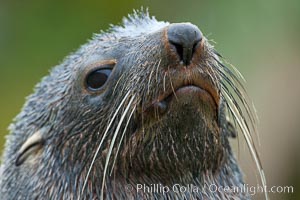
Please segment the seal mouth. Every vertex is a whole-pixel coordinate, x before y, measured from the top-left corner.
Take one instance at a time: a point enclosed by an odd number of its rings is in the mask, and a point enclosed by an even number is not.
[[[171,94],[162,101],[164,101],[170,102],[173,97],[178,98],[179,96],[190,95],[197,95],[201,97],[206,99],[208,101],[213,105],[217,105],[217,103],[215,99],[213,98],[213,94],[206,90],[200,87],[193,85],[187,85],[179,88],[175,91],[176,92]]]
[[[171,91],[165,92],[164,92],[157,97],[159,98],[154,99],[149,105],[145,106],[143,111],[146,112],[150,110],[152,108],[158,108],[158,110],[166,110],[166,106],[164,105],[168,105],[173,99],[178,100],[178,97],[188,95],[197,95],[201,98],[205,99],[207,101],[218,110],[220,98],[219,91],[216,86],[213,85],[213,84],[206,80],[202,79],[198,79],[194,81],[182,82],[184,83],[177,82],[177,84],[173,86]]]

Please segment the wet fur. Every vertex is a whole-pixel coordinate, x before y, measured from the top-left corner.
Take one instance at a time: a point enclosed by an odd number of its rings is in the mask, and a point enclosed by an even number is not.
[[[243,186],[242,174],[232,152],[228,139],[238,132],[245,137],[260,171],[261,167],[250,133],[255,132],[255,119],[240,80],[239,74],[222,64],[221,57],[205,38],[204,49],[201,55],[202,61],[195,66],[194,74],[203,74],[218,90],[221,98],[216,123],[203,135],[198,136],[197,131],[206,127],[186,129],[191,132],[191,140],[185,140],[172,131],[187,125],[178,118],[174,117],[173,124],[169,121],[161,121],[158,114],[145,118],[143,109],[162,92],[172,90],[172,65],[165,66],[167,56],[163,49],[164,45],[160,38],[162,31],[169,23],[159,22],[146,13],[140,12],[125,18],[122,26],[114,26],[109,31],[98,34],[90,41],[76,52],[69,56],[36,86],[34,93],[28,97],[24,107],[11,126],[7,140],[1,168],[0,189],[0,199],[101,199],[146,199],[214,199],[248,199],[249,195],[242,193],[211,193],[207,186],[213,184],[221,186]],[[83,84],[88,65],[108,59],[116,59],[117,66],[102,92],[98,94],[91,94],[85,91]],[[124,190],[127,184],[134,186],[139,183],[170,185],[177,183],[182,185],[193,184],[202,189],[200,193],[168,193],[164,196],[158,193],[137,193]],[[20,166],[15,165],[19,149],[28,138],[40,129],[44,140],[43,149],[37,153],[31,162],[25,162]],[[208,126],[212,122],[206,122],[205,118],[196,118]],[[188,115],[188,111],[183,111],[177,115]],[[168,152],[171,147],[174,152]]]

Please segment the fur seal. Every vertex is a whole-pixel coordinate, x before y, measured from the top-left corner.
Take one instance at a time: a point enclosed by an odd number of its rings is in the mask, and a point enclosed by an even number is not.
[[[16,117],[8,135],[0,173],[0,198],[8,200],[31,199],[250,199],[246,191],[224,191],[220,188],[231,187],[243,187],[243,177],[230,146],[229,139],[239,133],[244,136],[264,182],[264,176],[250,132],[255,131],[255,118],[240,80],[240,74],[222,63],[222,58],[204,36],[197,26],[190,23],[172,23],[158,21],[146,12],[140,11],[124,19],[122,26],[113,26],[110,30],[97,35],[90,41],[68,57],[37,85],[33,94],[29,96],[20,114]]]

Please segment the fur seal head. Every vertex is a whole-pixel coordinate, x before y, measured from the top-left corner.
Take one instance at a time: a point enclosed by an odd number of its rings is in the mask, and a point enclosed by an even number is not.
[[[179,23],[173,24],[159,21],[145,13],[141,12],[124,19],[123,26],[114,26],[109,31],[99,34],[76,52],[70,55],[36,86],[35,91],[28,99],[22,111],[16,118],[10,128],[11,134],[8,136],[2,169],[0,194],[7,199],[41,199],[45,198],[56,199],[139,199],[168,198],[172,199],[193,198],[201,199],[212,198],[248,198],[246,193],[212,193],[206,185],[213,184],[220,186],[239,186],[243,184],[242,176],[231,150],[228,138],[233,137],[240,131],[245,137],[255,158],[258,158],[250,135],[253,123],[253,117],[242,86],[238,78],[239,74],[222,64],[221,57],[209,43],[197,26],[189,23]],[[202,189],[197,192],[186,191],[166,193],[137,191],[136,184],[159,184],[167,186],[192,184]],[[132,184],[133,190],[124,189],[127,184]]]

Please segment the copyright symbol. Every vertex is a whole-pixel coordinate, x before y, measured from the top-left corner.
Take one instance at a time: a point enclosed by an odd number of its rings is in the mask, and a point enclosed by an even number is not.
[[[129,184],[128,183],[125,187],[126,190],[130,192],[133,190],[133,186]]]

